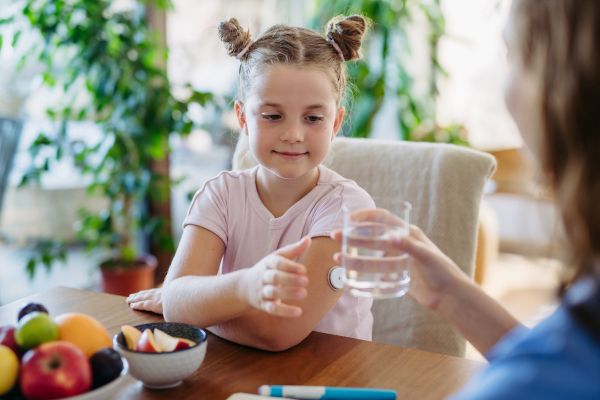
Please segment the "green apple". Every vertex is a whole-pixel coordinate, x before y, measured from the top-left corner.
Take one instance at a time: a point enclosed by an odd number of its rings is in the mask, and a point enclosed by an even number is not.
[[[19,361],[15,353],[11,349],[4,345],[0,345],[0,371],[3,371],[0,375],[0,396],[4,395],[11,390],[15,383],[17,379],[19,370]]]
[[[33,348],[43,343],[58,340],[58,327],[56,324],[48,314],[43,312],[31,312],[23,317],[19,322],[17,329],[15,332],[15,340],[20,349],[25,351]]]

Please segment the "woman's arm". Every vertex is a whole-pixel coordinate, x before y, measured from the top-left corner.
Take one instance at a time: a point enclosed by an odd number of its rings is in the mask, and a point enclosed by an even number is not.
[[[456,327],[461,334],[482,353],[494,346],[500,338],[517,325],[518,321],[497,302],[486,294],[416,226],[411,226],[410,237],[396,237],[387,242],[387,248],[407,252],[412,257],[411,272],[411,280],[408,295],[424,306],[437,312]],[[370,221],[383,222],[387,220],[394,221],[394,225],[404,223],[386,210],[376,210],[362,210],[352,214],[351,219],[358,221]],[[335,240],[341,241],[342,235],[340,230],[331,234]],[[335,258],[340,262],[342,255],[338,253]]]

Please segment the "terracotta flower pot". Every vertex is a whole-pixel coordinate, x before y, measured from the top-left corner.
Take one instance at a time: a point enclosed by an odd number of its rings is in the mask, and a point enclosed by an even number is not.
[[[154,272],[157,266],[157,259],[152,255],[147,254],[139,257],[137,262],[139,265],[133,268],[127,268],[117,267],[109,269],[101,269],[102,275],[102,292],[124,296],[144,290],[150,289],[154,287]]]

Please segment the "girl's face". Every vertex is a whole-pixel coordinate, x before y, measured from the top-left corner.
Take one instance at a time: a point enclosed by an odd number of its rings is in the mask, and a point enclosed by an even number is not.
[[[504,32],[504,39],[507,47],[510,69],[505,85],[505,101],[508,109],[514,120],[527,147],[538,161],[540,160],[541,117],[540,108],[541,104],[539,88],[539,77],[536,76],[535,72],[525,65],[519,53],[519,45],[513,22],[514,18],[513,11]]]
[[[249,137],[250,148],[257,161],[270,172],[284,179],[294,179],[302,176],[317,167],[326,156],[331,142],[340,128],[345,109],[337,106],[330,83],[325,73],[316,69],[285,66],[274,66],[267,69],[257,77],[244,104],[237,100],[235,108],[242,131]]]

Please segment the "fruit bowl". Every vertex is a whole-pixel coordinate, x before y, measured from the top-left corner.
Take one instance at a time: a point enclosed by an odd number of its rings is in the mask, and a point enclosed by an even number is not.
[[[151,353],[129,350],[123,332],[116,334],[113,338],[113,347],[122,357],[126,358],[129,364],[129,374],[139,380],[147,387],[153,389],[164,389],[177,386],[186,378],[193,374],[201,365],[205,357],[207,346],[207,336],[205,331],[197,327],[188,324],[163,322],[165,323],[152,323],[134,326],[141,331],[158,329],[172,336],[183,338],[193,341],[196,345],[191,347],[171,352],[157,353]]]
[[[59,400],[98,400],[109,399],[114,398],[114,395],[121,389],[122,385],[126,378],[129,368],[127,360],[123,357],[121,357],[123,364],[123,368],[120,375],[112,381],[96,389],[83,393],[79,395],[66,398]]]

